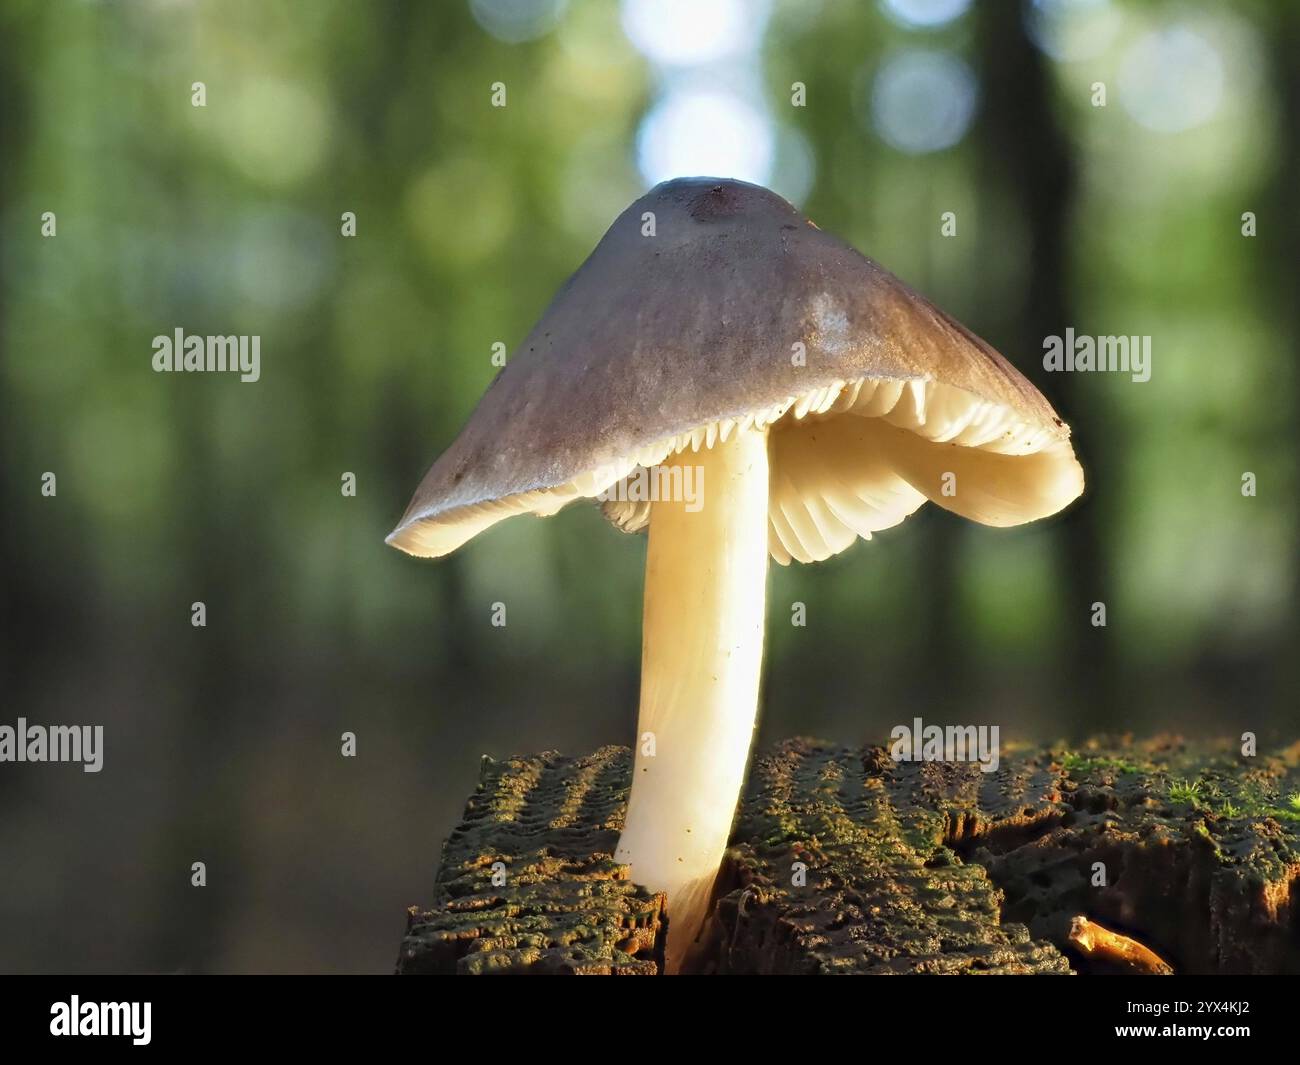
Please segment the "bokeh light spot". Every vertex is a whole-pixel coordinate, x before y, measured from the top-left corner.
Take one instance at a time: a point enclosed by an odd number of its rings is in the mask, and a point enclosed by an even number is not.
[[[1107,48],[1120,30],[1123,15],[1107,0],[1035,0],[1025,11],[1025,25],[1029,36],[1042,51],[1057,60],[1071,61],[1089,58],[1099,54]]]
[[[1219,109],[1224,87],[1223,62],[1217,50],[1201,35],[1184,26],[1173,26],[1141,36],[1128,50],[1118,72],[1119,95],[1122,105],[1136,121],[1152,130],[1169,133],[1190,129],[1208,122]]]
[[[892,20],[906,27],[931,29],[939,27],[963,15],[970,6],[970,0],[881,0],[881,7]]]
[[[298,83],[259,77],[236,88],[230,107],[213,107],[221,138],[232,161],[248,177],[266,186],[284,186],[303,181],[317,170],[331,138],[332,118],[323,105],[329,94],[314,87],[310,90]]]
[[[567,6],[567,0],[470,0],[470,10],[478,24],[490,35],[506,43],[515,44],[537,39],[547,34],[557,26]]]
[[[761,112],[739,96],[721,93],[691,91],[670,93],[645,116],[637,136],[638,166],[649,185],[678,176],[704,176],[729,177],[766,185],[773,167],[774,137],[771,121]]]
[[[766,24],[768,3],[740,0],[623,0],[622,8],[624,32],[641,53],[666,66],[706,63],[755,48]]]
[[[476,157],[461,156],[447,160],[414,179],[407,191],[405,199],[406,213],[414,234],[432,262],[451,262],[467,268],[492,254],[508,237],[515,222],[513,190],[502,169]]]
[[[897,53],[886,60],[878,71],[871,88],[871,120],[878,134],[893,147],[910,155],[944,150],[959,142],[967,132],[974,114],[977,95],[976,79],[966,63],[951,53],[926,50],[911,50]]]

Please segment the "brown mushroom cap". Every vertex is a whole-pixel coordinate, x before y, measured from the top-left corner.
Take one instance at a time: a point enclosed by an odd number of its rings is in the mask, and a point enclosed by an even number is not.
[[[1080,495],[1084,482],[1064,424],[1042,395],[997,352],[874,262],[805,219],[790,204],[765,188],[730,180],[689,177],[660,184],[622,213],[492,383],[461,433],[429,470],[388,542],[414,555],[442,556],[495,522],[516,513],[550,514],[575,498],[598,495],[639,466],[655,465],[683,448],[708,446],[742,426],[772,429],[770,551],[779,562],[825,558],[871,532],[897,523],[928,499],[985,524],[1010,525],[1052,514]],[[608,502],[606,514],[630,531],[648,521],[648,504]]]

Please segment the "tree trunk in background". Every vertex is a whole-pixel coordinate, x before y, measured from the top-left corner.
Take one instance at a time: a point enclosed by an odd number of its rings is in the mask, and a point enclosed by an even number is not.
[[[1069,143],[1052,112],[1053,89],[1048,61],[1026,35],[1020,3],[978,4],[977,45],[985,96],[982,121],[977,131],[985,161],[987,187],[1001,188],[1023,220],[1029,245],[1023,299],[1002,335],[1017,356],[1017,366],[1050,399],[1073,429],[1075,446],[1090,486],[1105,484],[1116,467],[1114,431],[1095,404],[1077,402],[1074,379],[1066,375],[1046,375],[1041,366],[1042,339],[1075,324],[1067,285],[1071,267],[1068,243],[1075,186],[1075,168]],[[1114,646],[1108,628],[1091,625],[1091,603],[1104,602],[1111,611],[1109,569],[1101,538],[1103,520],[1099,493],[1089,490],[1063,522],[1063,648],[1059,651],[1066,684],[1060,687],[1060,708],[1074,734],[1102,730],[1121,724],[1124,719]]]
[[[988,678],[971,677],[969,634],[961,629],[958,569],[961,550],[961,520],[937,507],[930,507],[923,522],[917,522],[914,531],[923,541],[924,574],[918,575],[922,599],[920,624],[922,629],[911,671],[919,698],[908,707],[913,712],[936,721],[963,722],[969,719],[973,686]]]
[[[916,700],[905,708],[909,713],[929,715],[936,721],[964,721],[969,717],[972,695],[980,697],[979,678],[972,677],[969,634],[961,631],[959,572],[962,538],[968,522],[936,506],[929,506],[910,521],[911,533],[922,540],[923,573],[916,574],[920,598],[920,638],[915,645],[913,664],[908,671],[914,679]],[[927,244],[920,278],[923,292],[935,290],[934,244]],[[936,216],[943,207],[935,205]]]
[[[1300,242],[1300,209],[1296,196],[1300,170],[1300,10],[1294,5],[1277,5],[1270,40],[1272,47],[1271,57],[1281,121],[1281,140],[1271,186],[1267,191],[1266,211],[1258,217],[1258,231],[1265,253],[1259,257],[1259,283],[1274,294],[1278,309],[1279,340],[1289,339],[1292,433],[1300,413],[1300,289],[1297,285],[1296,257]],[[1290,521],[1295,542],[1290,558],[1294,569],[1289,619],[1280,636],[1273,705],[1284,720],[1294,713],[1300,685],[1300,657],[1293,652],[1300,647],[1300,517],[1298,501],[1300,478],[1293,466],[1291,483],[1265,487],[1261,480],[1260,491],[1291,491]],[[1298,449],[1293,441],[1290,454],[1294,465]]]
[[[24,565],[0,565],[0,599],[11,622],[0,645],[0,682],[10,706],[29,706],[25,699],[50,622],[42,620],[46,598],[37,586],[40,568]],[[7,561],[21,559],[34,538],[24,531],[33,511],[14,502],[22,492],[39,493],[39,473],[23,461],[28,449],[22,444],[23,420],[12,389],[4,386],[0,390],[0,435],[5,461],[0,462],[0,497],[5,503],[4,521],[0,521],[0,550]],[[19,74],[27,48],[16,19],[0,36],[0,144],[0,208],[16,203],[17,176],[26,145],[26,93]],[[0,354],[7,360],[12,357],[7,330],[8,295],[16,287],[8,272],[15,267],[12,254],[0,257]],[[6,211],[6,221],[15,226],[21,221]],[[39,226],[40,218],[32,218],[29,224]]]

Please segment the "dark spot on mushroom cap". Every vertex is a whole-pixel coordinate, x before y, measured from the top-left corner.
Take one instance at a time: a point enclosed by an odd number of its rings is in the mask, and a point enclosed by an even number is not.
[[[742,186],[717,184],[710,187],[696,196],[690,206],[691,216],[698,221],[705,222],[724,219],[739,213],[744,205],[746,189]]]

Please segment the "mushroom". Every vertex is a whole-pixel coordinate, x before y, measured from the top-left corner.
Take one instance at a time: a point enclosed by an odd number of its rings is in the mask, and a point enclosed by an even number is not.
[[[616,855],[644,887],[667,892],[670,921],[668,970],[677,970],[703,924],[741,792],[757,714],[768,555],[781,564],[822,560],[899,523],[928,499],[977,523],[1005,527],[1052,515],[1080,495],[1084,480],[1065,425],[1040,393],[991,347],[872,261],[817,227],[771,190],[733,180],[687,177],[660,184],[622,213],[493,382],[458,437],[431,467],[387,542],[416,556],[443,556],[488,527],[514,514],[550,515],[580,497],[602,497],[604,514],[625,532],[648,529],[638,741],[626,818]],[[644,492],[647,471],[660,474]]]

